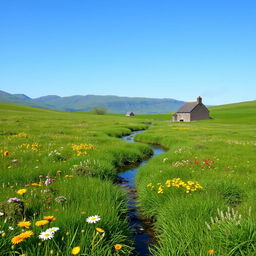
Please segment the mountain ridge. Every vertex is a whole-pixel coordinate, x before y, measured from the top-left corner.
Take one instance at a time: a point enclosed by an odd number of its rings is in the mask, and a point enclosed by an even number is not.
[[[107,108],[109,113],[125,113],[129,111],[132,111],[139,114],[149,114],[160,113],[173,112],[177,110],[178,108],[184,104],[184,101],[180,101],[175,99],[169,98],[164,98],[160,99],[156,98],[134,97],[123,97],[111,95],[79,95],[67,96],[63,97],[56,95],[49,95],[43,96],[36,98],[31,98],[24,94],[13,94],[5,92],[0,90],[0,102],[12,103],[17,104],[48,109],[72,112],[78,112],[91,111],[93,107],[98,106]]]

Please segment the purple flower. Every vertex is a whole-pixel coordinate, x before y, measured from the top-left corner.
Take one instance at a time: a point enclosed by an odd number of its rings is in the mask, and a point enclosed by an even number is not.
[[[16,202],[17,203],[22,201],[18,198],[14,197],[15,198],[9,198],[7,202],[9,203]]]

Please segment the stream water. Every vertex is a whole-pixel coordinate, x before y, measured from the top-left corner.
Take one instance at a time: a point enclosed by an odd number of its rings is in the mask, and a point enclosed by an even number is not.
[[[122,188],[126,190],[128,201],[129,219],[129,223],[135,242],[135,248],[133,256],[147,256],[151,255],[149,251],[149,246],[154,240],[154,233],[151,221],[143,217],[140,213],[136,203],[137,193],[135,183],[135,177],[140,167],[147,164],[148,160],[153,157],[161,154],[165,152],[164,148],[154,145],[150,145],[153,151],[153,155],[149,158],[137,164],[132,166],[128,166],[122,170],[119,174],[120,182]],[[136,131],[131,134],[127,136],[122,137],[123,140],[129,143],[134,143],[134,136],[139,133],[144,132],[143,131]]]

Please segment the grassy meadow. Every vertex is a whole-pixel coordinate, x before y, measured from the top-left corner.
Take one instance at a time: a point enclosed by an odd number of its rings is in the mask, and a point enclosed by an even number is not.
[[[169,149],[166,153],[151,159],[148,164],[140,168],[136,180],[139,198],[139,204],[145,215],[154,220],[157,233],[158,243],[152,249],[153,255],[160,256],[186,255],[190,256],[209,255],[227,256],[236,255],[251,256],[256,254],[256,208],[255,204],[256,192],[256,101],[209,108],[213,120],[187,123],[154,122],[155,126],[142,133],[136,135],[135,140],[148,143],[159,144]]]
[[[131,133],[131,130],[145,129],[146,127],[142,120],[131,119],[124,117],[99,116],[88,113],[70,113],[53,111],[8,104],[0,103],[1,140],[0,193],[0,255],[71,255],[73,247],[73,254],[96,256],[97,255],[129,255],[133,244],[130,237],[126,212],[126,196],[116,183],[117,179],[117,169],[127,164],[137,162],[152,152],[150,146],[139,143],[128,144],[116,137]],[[54,228],[53,238],[43,233],[50,228]]]
[[[0,103],[0,151],[1,155],[0,178],[0,255],[13,256],[79,255],[96,256],[121,255],[131,255],[133,244],[128,224],[125,192],[117,184],[117,170],[123,166],[140,161],[153,152],[147,144],[159,144],[167,149],[166,153],[152,158],[146,165],[141,167],[136,178],[139,206],[144,215],[153,219],[158,243],[150,248],[154,256],[205,256],[209,255],[228,256],[249,256],[256,255],[256,208],[255,204],[256,192],[256,101],[210,108],[212,120],[187,123],[170,123],[170,114],[144,115],[129,117],[118,115],[95,115],[91,113],[72,113],[53,111],[10,104]],[[155,124],[144,132],[136,135],[135,139],[140,143],[127,143],[118,138],[123,135],[130,134],[132,130],[146,129],[149,123]],[[44,232],[50,228],[53,230],[50,237]]]

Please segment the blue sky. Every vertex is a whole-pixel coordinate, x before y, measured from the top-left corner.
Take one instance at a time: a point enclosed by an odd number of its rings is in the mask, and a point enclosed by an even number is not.
[[[173,98],[181,100],[192,100],[201,94],[206,104],[220,104],[250,100],[255,100],[256,90],[256,1],[239,0],[153,0],[90,0],[68,0],[2,0],[0,4],[0,89],[12,93],[23,93],[31,97],[36,97],[52,94],[63,96],[92,94],[165,98]]]

